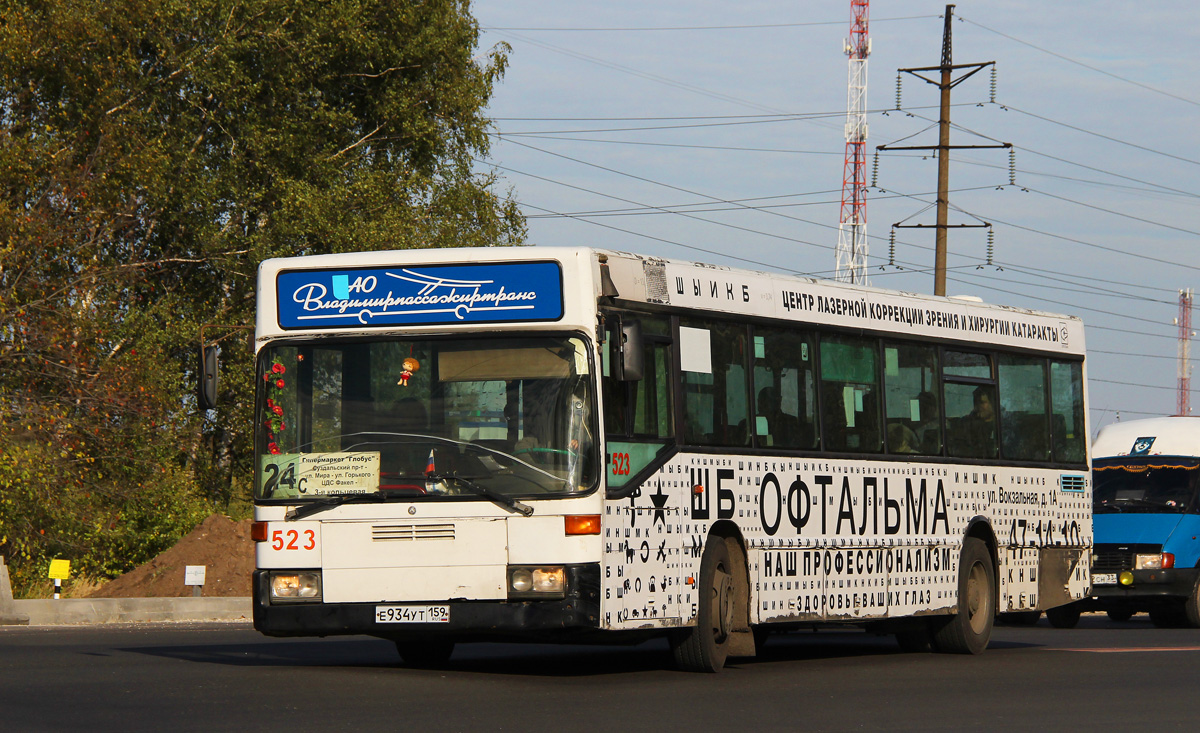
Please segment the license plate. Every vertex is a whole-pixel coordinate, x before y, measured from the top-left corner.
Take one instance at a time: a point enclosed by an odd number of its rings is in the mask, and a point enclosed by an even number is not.
[[[449,623],[449,607],[445,605],[408,605],[406,606],[376,606],[375,613],[377,623]]]
[[[1117,574],[1113,573],[1102,573],[1098,574],[1092,574],[1091,579],[1093,585],[1113,585],[1117,584]]]

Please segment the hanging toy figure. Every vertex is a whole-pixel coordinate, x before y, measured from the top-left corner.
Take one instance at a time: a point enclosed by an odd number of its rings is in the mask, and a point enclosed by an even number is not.
[[[414,358],[408,357],[402,363],[402,371],[397,385],[402,386],[408,386],[408,382],[414,373],[419,370],[420,366],[419,362]]]

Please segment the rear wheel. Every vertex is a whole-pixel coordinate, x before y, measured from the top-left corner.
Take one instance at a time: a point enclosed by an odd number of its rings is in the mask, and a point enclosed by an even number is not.
[[[921,626],[895,632],[894,636],[902,652],[907,653],[926,653],[931,651],[931,636],[927,627]]]
[[[717,672],[722,668],[728,655],[731,635],[735,630],[735,611],[739,593],[747,594],[746,584],[736,577],[728,543],[723,537],[710,536],[702,556],[698,590],[699,595],[698,612],[695,625],[678,631],[671,638],[672,653],[678,667],[686,671]]]
[[[933,646],[938,652],[949,653],[979,654],[987,647],[995,618],[995,578],[991,557],[984,542],[977,538],[969,537],[964,540],[960,556],[958,591],[958,613],[943,621],[938,622],[932,633]]]
[[[1130,620],[1135,615],[1134,611],[1127,609],[1114,609],[1106,612],[1107,617],[1112,621],[1122,623]]]
[[[410,666],[421,668],[436,668],[444,666],[449,660],[453,652],[455,643],[450,640],[433,639],[435,640],[405,641],[396,641],[395,645],[399,654],[404,662]]]
[[[1065,605],[1055,607],[1047,610],[1046,615],[1050,624],[1056,628],[1074,628],[1078,623],[1081,612],[1079,606],[1073,602]]]

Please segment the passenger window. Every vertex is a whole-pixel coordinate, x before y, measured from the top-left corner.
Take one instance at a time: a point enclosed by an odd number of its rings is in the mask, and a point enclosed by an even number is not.
[[[893,454],[941,455],[942,433],[940,401],[937,395],[938,361],[936,348],[932,346],[885,343],[883,348],[884,362],[885,407],[887,430],[887,451]]]
[[[605,430],[610,435],[635,436],[653,439],[669,439],[673,434],[670,377],[671,347],[666,319],[640,316],[643,333],[643,378],[637,381],[625,382],[617,380],[615,365],[620,356],[615,335],[615,318],[605,331],[601,352],[601,379],[605,409]]]
[[[633,435],[663,439],[673,436],[670,373],[671,348],[669,343],[655,343],[648,340],[644,345],[644,374],[642,379],[632,383],[632,393]]]
[[[998,358],[998,387],[1000,398],[1001,455],[1010,460],[1045,461],[1050,458],[1049,426],[1046,409],[1047,400],[1045,363],[1043,359],[1002,355]]]
[[[815,411],[816,404],[815,361],[811,335],[793,331],[756,327],[753,334],[752,347],[754,393],[755,397],[752,431],[758,447],[801,449],[813,449],[817,443]]]
[[[680,365],[683,385],[685,418],[684,437],[687,442],[702,445],[745,446],[749,444],[747,421],[749,415],[746,340],[746,328],[738,325],[688,320],[681,320],[679,341]]]
[[[826,450],[853,452],[880,452],[882,447],[878,381],[878,346],[874,340],[854,337],[826,335],[820,339],[822,433]]]
[[[998,451],[998,438],[996,428],[996,391],[990,355],[946,350],[943,355],[943,403],[947,418],[945,440],[949,456],[973,458],[996,458]]]
[[[1086,457],[1086,436],[1084,432],[1083,387],[1082,364],[1078,362],[1051,361],[1050,367],[1051,395],[1051,425],[1055,461],[1075,463],[1083,462]]]

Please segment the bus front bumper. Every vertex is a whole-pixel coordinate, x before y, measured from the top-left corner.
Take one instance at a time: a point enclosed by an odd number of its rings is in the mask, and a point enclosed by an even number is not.
[[[365,634],[395,639],[440,636],[468,639],[508,638],[522,636],[541,637],[568,636],[600,628],[600,564],[565,565],[566,585],[564,597],[551,600],[456,601],[418,603],[385,601],[366,603],[271,603],[267,570],[255,570],[253,581],[253,617],[255,629],[269,636],[285,637]],[[445,622],[383,623],[376,619],[379,607],[418,607],[431,605],[443,606],[448,609],[448,618]]]
[[[1200,577],[1200,568],[1174,568],[1165,570],[1149,570],[1131,571],[1134,580],[1130,585],[1112,584],[1093,584],[1089,598],[1084,604],[1091,610],[1107,610],[1141,604],[1142,605],[1179,600],[1189,597],[1193,592]]]

